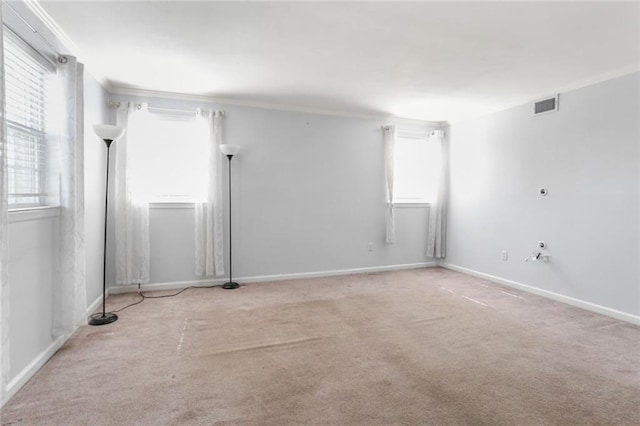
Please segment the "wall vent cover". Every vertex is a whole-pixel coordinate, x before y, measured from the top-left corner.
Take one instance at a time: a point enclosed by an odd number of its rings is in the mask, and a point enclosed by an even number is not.
[[[534,107],[534,113],[535,115],[558,110],[558,101],[559,95],[535,102]]]

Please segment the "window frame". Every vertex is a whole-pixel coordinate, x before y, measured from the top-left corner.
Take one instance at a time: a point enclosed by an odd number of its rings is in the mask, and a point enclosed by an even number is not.
[[[2,27],[4,43],[2,47],[5,59],[4,68],[5,95],[9,93],[7,58],[8,43],[11,43],[13,48],[18,50],[18,55],[31,62],[20,68],[21,74],[28,73],[32,68],[36,70],[42,78],[37,80],[37,84],[42,88],[42,98],[40,103],[34,103],[41,109],[42,129],[28,126],[16,121],[10,120],[9,101],[5,98],[5,118],[6,128],[5,141],[7,145],[7,153],[11,149],[10,146],[18,146],[10,141],[9,135],[12,130],[20,134],[34,136],[40,139],[35,149],[41,151],[34,167],[31,171],[37,170],[32,176],[37,174],[37,191],[25,193],[8,193],[9,200],[13,197],[35,198],[34,202],[9,202],[8,207],[9,211],[21,212],[27,210],[54,207],[47,205],[47,181],[49,170],[47,162],[47,149],[50,149],[50,123],[48,123],[48,112],[49,106],[47,98],[50,88],[47,76],[53,76],[56,72],[55,66],[35,48],[25,41],[7,26],[3,24]],[[12,173],[12,168],[8,166],[8,174]],[[29,117],[26,113],[23,117]],[[27,83],[32,84],[33,80]]]
[[[397,128],[396,139],[394,142],[394,174],[397,173],[398,166],[396,162],[396,156],[397,148],[401,140],[413,139],[414,140],[420,140],[425,143],[429,143],[429,136],[432,130],[418,130]],[[400,207],[409,208],[414,207],[418,208],[429,207],[434,201],[424,198],[398,198],[396,194],[396,190],[395,186],[397,181],[394,177],[394,199],[390,202],[395,207]]]
[[[138,194],[140,198],[149,203],[150,208],[189,208],[202,201],[201,197],[193,194],[167,194],[148,193],[144,194]],[[168,123],[180,123],[184,125],[204,126],[204,123],[200,123],[195,113],[195,109],[192,111],[170,110],[162,108],[156,108],[149,106],[147,108],[147,124],[152,124],[158,121]],[[171,140],[171,146],[175,146],[175,140]],[[207,139],[203,139],[202,143],[207,143]]]

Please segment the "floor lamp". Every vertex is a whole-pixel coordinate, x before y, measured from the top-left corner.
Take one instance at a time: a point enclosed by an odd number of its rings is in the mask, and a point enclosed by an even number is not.
[[[124,128],[111,125],[95,124],[93,127],[95,134],[102,139],[106,145],[107,149],[106,174],[105,206],[104,237],[103,260],[103,289],[102,312],[91,315],[89,325],[99,326],[109,324],[116,321],[118,317],[115,313],[110,312],[106,312],[105,306],[106,300],[106,261],[107,239],[107,226],[108,204],[109,176],[109,169],[110,147],[113,142],[123,136],[125,132]]]
[[[234,155],[238,153],[240,149],[240,145],[224,144],[220,144],[220,151],[225,155],[226,155],[229,161],[228,170],[228,188],[229,230],[229,281],[222,285],[222,289],[237,289],[240,285],[232,280],[232,212],[231,203],[232,199],[231,190],[231,161]]]

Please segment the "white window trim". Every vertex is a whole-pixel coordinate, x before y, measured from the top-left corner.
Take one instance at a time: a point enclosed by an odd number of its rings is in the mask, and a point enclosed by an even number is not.
[[[431,206],[431,202],[419,201],[414,202],[408,201],[397,201],[393,203],[394,208],[428,208]]]
[[[55,74],[56,70],[54,63],[50,61],[47,57],[34,47],[28,43],[8,26],[4,24],[0,27],[3,32],[4,40],[11,40],[12,43],[17,46],[21,53],[29,57],[43,68],[49,73]],[[46,175],[42,177],[41,184],[40,193],[32,195],[39,197],[41,203],[13,203],[8,205],[9,213],[13,213],[13,216],[28,217],[38,216],[33,210],[46,209],[50,207],[59,208],[55,205],[44,205],[47,194],[44,193]],[[45,130],[44,137],[46,146],[46,141],[50,135]],[[39,216],[48,217],[52,215],[47,216],[41,212]],[[1,46],[4,50],[6,46]]]
[[[27,54],[34,60],[47,70],[52,73],[56,73],[56,65],[36,48],[27,42],[20,36],[10,28],[6,25],[2,25],[3,32],[3,36],[11,39],[13,43],[19,45],[24,51]]]
[[[151,209],[171,208],[176,209],[192,208],[198,201],[198,196],[193,194],[182,194],[158,193],[154,191],[149,191],[149,193],[140,193],[140,199],[146,201]],[[149,118],[163,122],[174,122],[198,125],[199,121],[196,116],[196,110],[181,110],[167,109],[160,107],[156,107],[148,106]]]
[[[8,214],[8,222],[12,223],[45,219],[59,216],[60,212],[60,206],[41,206],[39,207],[19,208],[9,209]]]
[[[397,137],[401,139],[414,139],[428,141],[430,134],[436,129],[425,130],[423,129],[397,128]],[[416,199],[396,198],[392,203],[394,207],[399,208],[429,208],[433,202],[423,199]],[[387,203],[388,206],[391,203]]]
[[[190,202],[180,201],[151,201],[149,204],[149,208],[152,209],[195,209],[195,202],[191,201]]]

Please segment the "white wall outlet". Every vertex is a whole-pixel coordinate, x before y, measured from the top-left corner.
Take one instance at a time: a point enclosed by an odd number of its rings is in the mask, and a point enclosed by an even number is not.
[[[508,252],[506,251],[502,251],[501,254],[501,258],[503,261],[507,261],[508,259]]]
[[[369,243],[368,246],[368,251],[371,252],[373,251],[373,243]]]

